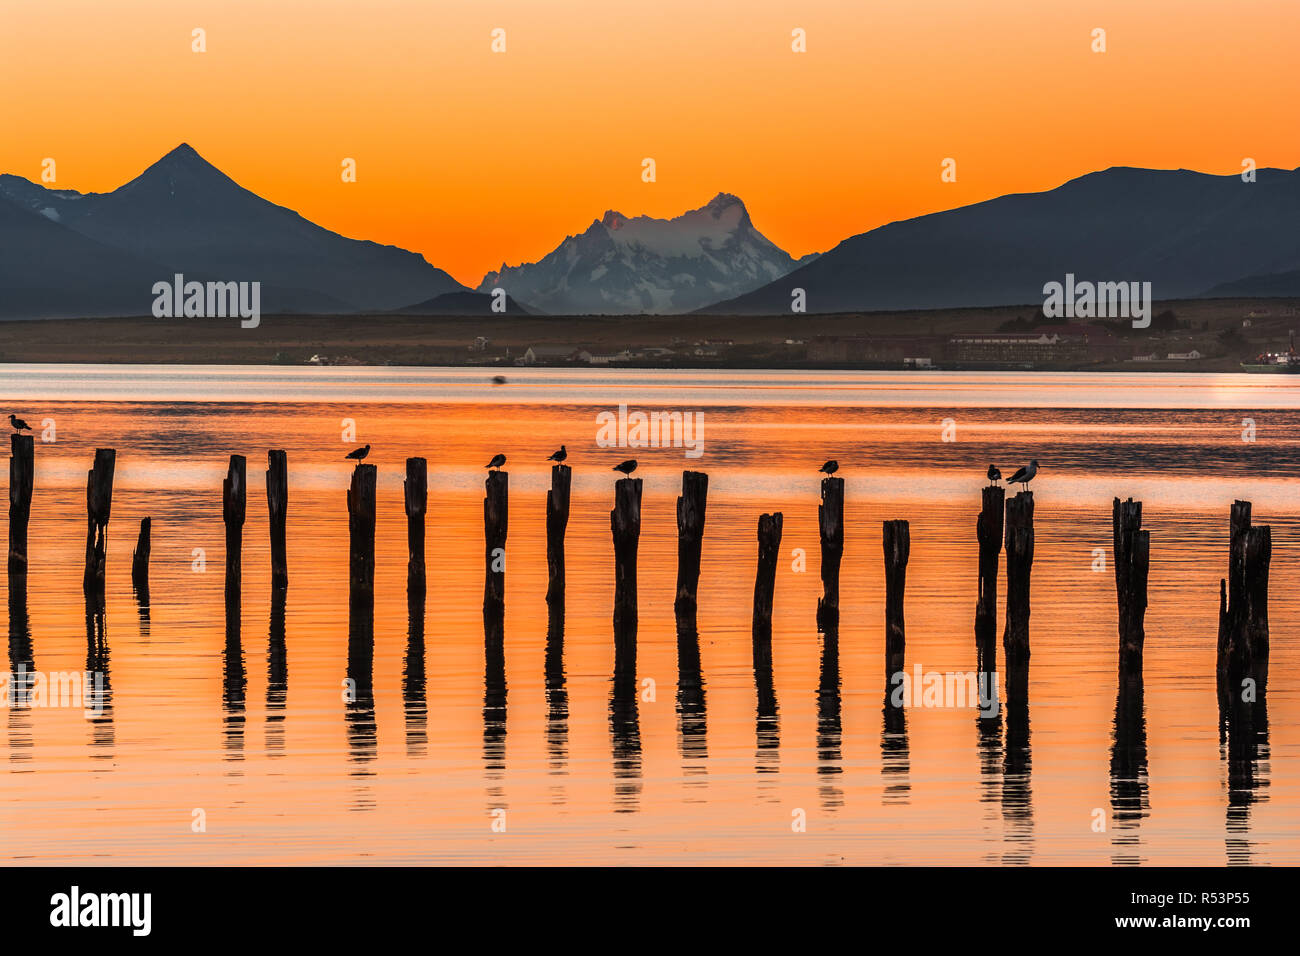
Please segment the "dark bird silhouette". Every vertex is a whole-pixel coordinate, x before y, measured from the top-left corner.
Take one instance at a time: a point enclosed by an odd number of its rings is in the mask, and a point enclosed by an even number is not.
[[[506,463],[506,456],[503,454],[496,454],[485,467],[489,469],[497,468],[498,469]]]
[[[503,375],[495,375],[492,379],[492,384],[497,385],[502,385],[507,383],[507,378]]]
[[[1032,460],[1028,465],[1017,470],[1007,481],[1008,484],[1021,484],[1024,489],[1028,491],[1028,484],[1036,475],[1038,468],[1038,464],[1037,460]]]
[[[987,476],[990,483],[995,483],[1001,480],[1002,476],[1000,470],[995,465],[990,464],[987,472]]]
[[[819,470],[820,473],[824,473],[829,476],[835,474],[839,468],[839,464],[837,460],[832,459],[825,462]]]
[[[345,456],[348,459],[360,461],[366,458],[370,451],[371,447],[370,443],[354,450]]]
[[[634,459],[626,460],[615,466],[614,465],[612,470],[621,472],[626,475],[631,475],[636,469],[639,463]]]
[[[9,419],[13,428],[19,432],[26,430],[30,431],[31,429],[30,425],[23,420],[18,418],[13,414],[11,412]]]
[[[565,445],[562,444],[559,450],[555,451],[552,455],[548,457],[548,461],[564,462],[567,458],[567,451]]]

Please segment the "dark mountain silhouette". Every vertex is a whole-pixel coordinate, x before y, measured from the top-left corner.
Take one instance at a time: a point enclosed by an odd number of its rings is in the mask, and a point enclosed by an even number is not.
[[[1216,285],[1205,293],[1206,298],[1232,298],[1295,297],[1300,296],[1300,269],[1270,274],[1248,276],[1240,279]]]
[[[549,314],[686,313],[718,299],[752,289],[793,270],[798,263],[755,229],[743,202],[734,195],[720,193],[704,206],[667,220],[644,216],[628,218],[611,209],[580,234],[566,237],[557,248],[538,261],[487,273],[477,290],[485,293],[498,286]]]
[[[1042,302],[1044,283],[1063,280],[1067,272],[1088,281],[1150,281],[1155,299],[1192,297],[1247,276],[1267,276],[1300,268],[1300,170],[1259,169],[1256,182],[1244,183],[1239,176],[1216,176],[1190,171],[1117,167],[1076,178],[1049,192],[1010,195],[964,207],[893,223],[847,239],[809,264],[754,291],[699,310],[710,313],[767,314],[791,312],[792,289],[804,288],[809,312],[923,309]]]
[[[411,305],[393,311],[400,314],[421,315],[460,316],[527,315],[536,314],[535,310],[525,307],[509,296],[506,297],[506,310],[498,314],[492,311],[493,296],[488,293],[462,291],[448,293]]]
[[[152,304],[151,284],[182,272],[188,279],[262,282],[262,311],[323,311],[386,310],[466,288],[418,255],[392,246],[346,238],[319,226],[244,189],[205,160],[183,143],[128,183],[110,193],[83,195],[64,190],[53,191],[10,175],[0,182],[0,202],[23,207],[60,228],[114,249],[131,258],[158,264],[150,282],[142,285],[129,312],[147,314]],[[91,281],[62,286],[59,296],[73,311],[59,314],[103,314],[102,287]],[[38,268],[27,279],[28,290],[60,286]],[[61,264],[49,264],[64,275]]]

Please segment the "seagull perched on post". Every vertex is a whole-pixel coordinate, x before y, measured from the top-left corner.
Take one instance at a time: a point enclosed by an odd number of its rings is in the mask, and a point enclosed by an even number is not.
[[[638,465],[636,459],[631,459],[622,462],[615,466],[614,465],[612,470],[621,472],[626,475],[631,475],[636,469]]]
[[[31,431],[30,425],[23,420],[18,418],[10,412],[9,419],[13,428],[20,433],[25,430]]]
[[[819,470],[820,473],[824,473],[829,476],[835,474],[839,467],[838,461],[833,459],[825,462]]]
[[[559,450],[555,451],[552,455],[548,457],[547,461],[564,462],[567,458],[567,451],[565,445],[562,444]]]
[[[1021,484],[1027,492],[1028,484],[1036,475],[1038,468],[1038,464],[1037,460],[1031,460],[1030,464],[1017,470],[1007,481],[1008,484]]]
[[[360,461],[366,458],[370,451],[371,447],[370,443],[354,450],[346,455],[345,458]]]
[[[506,463],[506,456],[503,454],[497,453],[485,467],[488,469],[498,469]]]
[[[995,483],[1001,480],[1002,476],[1000,471],[994,464],[990,464],[987,472],[987,476],[990,483]]]

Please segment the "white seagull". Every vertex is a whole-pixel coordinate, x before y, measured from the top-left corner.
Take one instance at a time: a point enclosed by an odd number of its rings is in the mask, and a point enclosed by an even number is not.
[[[1038,469],[1038,464],[1037,460],[1032,460],[1028,465],[1020,468],[1007,480],[1008,485],[1020,483],[1027,490],[1028,483],[1035,477]]]

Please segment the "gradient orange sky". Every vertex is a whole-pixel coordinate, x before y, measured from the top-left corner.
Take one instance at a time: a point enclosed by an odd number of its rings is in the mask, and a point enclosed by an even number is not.
[[[0,15],[0,170],[39,180],[43,157],[57,160],[57,187],[102,191],[119,186],[183,140],[248,189],[338,232],[415,249],[471,287],[491,268],[537,259],[612,207],[627,215],[673,216],[725,190],[743,197],[758,229],[795,256],[819,250],[883,223],[1011,192],[1041,190],[1100,167],[1131,165],[1236,173],[1247,155],[1263,166],[1300,166],[1300,71],[1295,68],[1300,19],[1297,0],[1104,0],[910,0],[906,2],[727,0],[439,2],[435,0],[41,0],[2,0]],[[939,181],[944,157],[957,159],[957,183]],[[508,52],[492,54],[490,32],[505,28]],[[657,183],[641,182],[642,158],[656,159]],[[1090,51],[1093,28],[1107,30],[1107,53]],[[358,182],[340,181],[344,157],[357,160]],[[207,31],[207,53],[190,52],[194,27]],[[791,52],[791,30],[807,32],[807,53]]]

